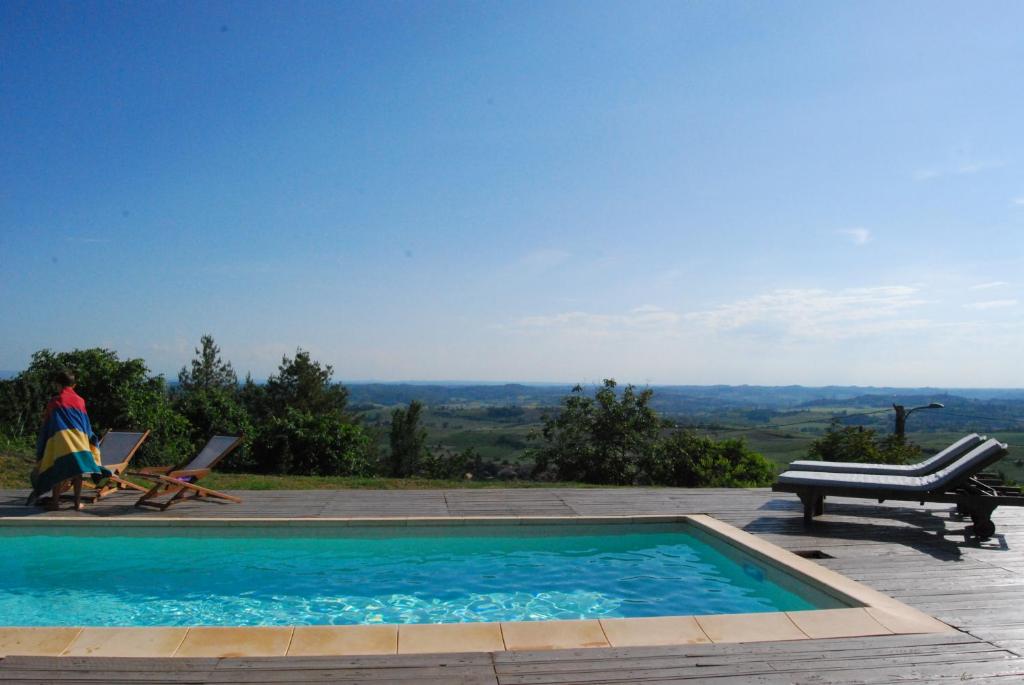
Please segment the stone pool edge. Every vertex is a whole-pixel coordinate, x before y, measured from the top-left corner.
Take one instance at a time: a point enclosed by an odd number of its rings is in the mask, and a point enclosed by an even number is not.
[[[956,630],[928,615],[838,573],[703,513],[690,515],[487,517],[296,518],[284,519],[230,518],[188,519],[34,519],[0,517],[0,527],[167,527],[185,524],[191,527],[252,526],[278,527],[520,525],[589,525],[613,523],[688,523],[835,596],[862,606],[850,608],[787,612],[552,621],[443,624],[395,624],[359,626],[198,627],[0,627],[0,656],[210,657],[333,656],[485,652],[752,642],[948,632]]]

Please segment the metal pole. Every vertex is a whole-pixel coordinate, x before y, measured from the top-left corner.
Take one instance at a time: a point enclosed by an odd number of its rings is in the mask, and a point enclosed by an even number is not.
[[[895,433],[898,438],[902,440],[905,434],[906,417],[907,413],[903,405],[892,404],[896,414],[895,421]]]

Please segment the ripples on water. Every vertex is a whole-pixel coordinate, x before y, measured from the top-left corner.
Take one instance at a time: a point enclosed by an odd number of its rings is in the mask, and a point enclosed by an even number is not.
[[[4,554],[0,558],[0,625],[331,625],[569,619],[779,611],[843,606],[810,588],[801,586],[687,527],[645,524],[606,526],[531,526],[448,529],[321,529],[314,532],[284,529],[208,529],[192,531],[193,537],[151,529],[146,537],[3,533]]]

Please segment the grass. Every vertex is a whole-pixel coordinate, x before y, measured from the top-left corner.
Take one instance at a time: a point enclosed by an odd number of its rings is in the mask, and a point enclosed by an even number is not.
[[[473,489],[516,488],[582,488],[605,487],[572,482],[550,482],[487,480],[489,481],[425,479],[421,478],[345,477],[307,476],[282,476],[251,474],[215,473],[203,479],[202,485],[215,489],[260,490],[353,489],[406,490],[468,488]]]
[[[11,489],[21,489],[30,487],[29,474],[34,464],[34,458],[30,452],[19,450],[0,450],[0,488]]]
[[[576,488],[599,487],[580,483],[560,482],[447,480],[416,478],[403,479],[375,477],[285,476],[254,474],[216,472],[203,479],[203,485],[215,489],[244,490],[282,490],[349,489],[410,490],[465,488],[477,489],[496,488]],[[32,452],[25,448],[14,446],[0,447],[0,489],[26,489],[30,487],[29,475],[34,463]],[[137,479],[140,484],[145,484],[143,480]]]

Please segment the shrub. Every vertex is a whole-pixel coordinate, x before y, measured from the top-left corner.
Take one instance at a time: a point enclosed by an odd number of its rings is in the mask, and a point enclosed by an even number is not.
[[[808,450],[809,458],[827,461],[896,464],[910,463],[920,457],[921,451],[919,447],[894,435],[877,438],[875,430],[861,426],[842,426],[834,421],[823,436],[814,442]]]
[[[288,407],[282,416],[273,416],[257,435],[253,447],[255,464],[261,472],[300,475],[337,476],[369,476],[375,474],[375,461],[372,441],[361,426],[343,422],[328,414],[315,414]]]
[[[750,449],[742,439],[718,441],[708,437],[699,436],[691,430],[681,429],[673,432],[660,441],[654,450],[640,463],[641,481],[651,484],[685,487],[760,487],[770,484],[775,475],[775,468],[772,462]]]

